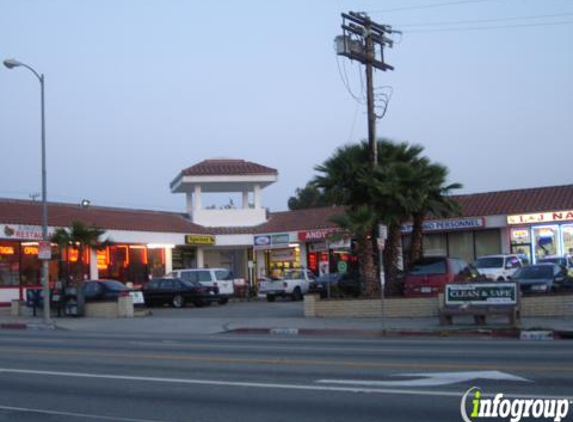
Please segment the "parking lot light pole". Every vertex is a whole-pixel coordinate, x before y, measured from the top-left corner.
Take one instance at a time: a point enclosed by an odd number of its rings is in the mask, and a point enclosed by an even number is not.
[[[41,155],[42,177],[42,240],[44,243],[49,241],[48,236],[48,222],[47,199],[47,184],[46,161],[45,122],[44,89],[44,75],[39,73],[30,66],[13,59],[6,59],[3,63],[8,69],[12,69],[16,67],[24,67],[31,71],[39,80],[41,89]],[[43,311],[44,323],[48,325],[51,324],[50,313],[49,269],[49,259],[42,259],[42,270],[43,302]]]

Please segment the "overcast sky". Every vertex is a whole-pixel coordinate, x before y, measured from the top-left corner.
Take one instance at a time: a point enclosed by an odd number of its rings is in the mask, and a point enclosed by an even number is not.
[[[373,20],[405,31],[401,42],[386,52],[386,60],[396,71],[375,73],[375,86],[392,86],[393,94],[386,116],[377,125],[379,136],[423,144],[429,157],[449,167],[452,181],[463,183],[465,193],[573,183],[573,2],[568,0],[410,0],[201,1],[167,0],[54,1],[0,0],[0,59],[15,58],[30,65],[46,77],[48,200],[75,203],[86,197],[96,205],[184,211],[184,196],[170,193],[169,184],[181,170],[210,157],[242,158],[278,169],[279,181],[263,191],[263,203],[275,211],[287,209],[287,200],[314,175],[313,167],[328,158],[338,145],[367,138],[365,107],[350,95],[343,79],[356,97],[361,95],[362,66],[335,55],[332,39],[340,33],[341,11],[367,11]],[[30,194],[41,191],[39,84],[28,70],[0,67],[0,152],[3,176],[0,181],[0,197],[28,199]]]

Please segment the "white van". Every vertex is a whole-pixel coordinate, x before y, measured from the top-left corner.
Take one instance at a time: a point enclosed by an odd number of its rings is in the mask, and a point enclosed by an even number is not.
[[[230,270],[223,268],[193,268],[189,269],[184,269],[174,270],[166,276],[184,280],[200,282],[202,285],[212,287],[218,287],[220,295],[226,296],[221,299],[218,303],[223,304],[228,302],[228,297],[234,295],[234,281],[232,272]]]

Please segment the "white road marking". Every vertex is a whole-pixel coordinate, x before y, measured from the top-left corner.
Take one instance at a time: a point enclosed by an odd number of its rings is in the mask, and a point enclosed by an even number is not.
[[[89,419],[113,421],[128,422],[169,422],[171,421],[161,420],[138,419],[110,416],[89,414],[69,412],[58,411],[46,409],[28,408],[8,406],[4,406],[0,405],[0,410],[11,411],[25,413],[32,413],[44,415],[66,416],[82,418]]]
[[[316,381],[317,383],[326,384],[351,385],[361,385],[373,387],[424,387],[448,385],[479,379],[502,380],[521,382],[533,382],[527,379],[509,374],[499,371],[466,371],[462,372],[449,372],[427,373],[403,374],[397,374],[392,376],[405,377],[417,377],[416,379],[408,380],[387,380],[383,381],[369,380],[357,380],[325,379]]]
[[[9,373],[27,375],[34,375],[79,378],[108,379],[115,380],[147,382],[201,385],[209,385],[235,387],[293,390],[300,390],[324,392],[340,392],[405,395],[424,396],[455,397],[460,398],[464,392],[432,390],[385,388],[352,387],[316,385],[242,382],[190,379],[151,377],[88,373],[72,372],[64,372],[0,368],[0,373]],[[506,393],[504,397],[527,398],[537,398],[542,399],[546,398],[556,399],[563,398],[570,399],[570,396],[548,396]],[[485,394],[481,396],[486,398],[490,394]]]

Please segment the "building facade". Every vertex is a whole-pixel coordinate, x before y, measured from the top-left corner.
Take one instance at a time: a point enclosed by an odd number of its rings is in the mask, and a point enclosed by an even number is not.
[[[344,212],[343,207],[328,207],[271,213],[263,206],[262,191],[278,179],[278,170],[242,160],[219,160],[203,161],[181,171],[170,184],[171,192],[185,195],[185,212],[178,213],[54,203],[48,204],[49,234],[76,221],[105,230],[102,240],[108,240],[106,246],[97,250],[86,250],[81,258],[73,245],[62,249],[53,243],[49,275],[51,284],[74,273],[90,279],[111,278],[125,282],[142,283],[152,277],[167,274],[173,269],[201,267],[224,267],[232,270],[238,282],[254,282],[261,277],[289,268],[306,267],[318,275],[331,272],[357,272],[357,257],[353,254],[351,240],[342,236],[331,218]],[[544,256],[573,253],[573,185],[483,193],[455,196],[462,208],[462,215],[452,219],[426,221],[424,226],[423,255],[443,255],[462,258],[470,262],[482,255],[513,252],[526,255],[531,263]],[[40,285],[41,262],[38,258],[38,242],[41,238],[41,202],[0,198],[0,304],[24,297],[26,288]],[[238,193],[242,199],[238,206],[218,208],[204,206],[204,194],[224,192]],[[403,250],[407,254],[411,225],[403,225]]]

